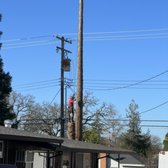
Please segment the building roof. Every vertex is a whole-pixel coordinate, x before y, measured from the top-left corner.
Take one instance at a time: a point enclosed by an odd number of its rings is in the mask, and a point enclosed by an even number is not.
[[[56,144],[57,143],[62,144],[60,150],[67,151],[71,151],[89,153],[114,153],[118,154],[122,153],[132,153],[132,151],[119,148],[109,147],[103,145],[90,143],[75,140],[71,140],[66,138],[60,138],[58,137],[41,134],[37,134],[30,132],[22,130],[18,130],[13,128],[3,127],[5,126],[0,126],[0,139],[3,140],[15,140],[20,141],[39,142],[43,142],[47,143]]]
[[[140,165],[145,163],[145,161],[142,161],[142,157],[141,159],[137,154],[133,153],[131,154],[120,154],[120,159],[121,157],[120,163],[123,164],[135,164]],[[109,155],[115,160],[116,159],[118,159],[118,155],[114,154]]]
[[[78,152],[93,153],[101,153],[99,152],[106,153],[114,153],[118,154],[123,153],[133,153],[133,151],[128,150],[119,148],[115,148],[102,145],[98,144],[89,143],[75,140],[72,140],[64,138],[63,141],[64,139],[64,141],[62,145],[63,150],[69,150]]]
[[[33,142],[48,142],[57,143],[61,144],[63,141],[62,139],[54,136],[52,136],[41,134],[37,134],[30,132],[22,130],[18,130],[13,128],[3,127],[5,126],[0,126],[0,139],[11,140],[17,140]]]

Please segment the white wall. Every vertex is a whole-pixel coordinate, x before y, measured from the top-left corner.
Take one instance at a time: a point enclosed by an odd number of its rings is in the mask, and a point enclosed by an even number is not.
[[[134,168],[142,168],[146,167],[142,164],[125,164],[127,163],[124,164],[120,163],[120,168],[127,168],[125,167],[129,168],[127,167]],[[111,160],[111,167],[109,168],[118,168],[118,162],[112,159]],[[167,166],[167,168],[168,168],[168,167]]]
[[[118,162],[112,159],[111,160],[111,167],[109,168],[118,168]],[[120,163],[120,168],[124,168],[123,167]]]
[[[168,168],[168,151],[161,151],[159,154],[159,163],[158,168]]]
[[[34,156],[33,168],[46,168],[46,161],[45,157],[38,155],[40,154],[36,152],[35,151]],[[44,155],[46,154],[44,153],[40,153]]]

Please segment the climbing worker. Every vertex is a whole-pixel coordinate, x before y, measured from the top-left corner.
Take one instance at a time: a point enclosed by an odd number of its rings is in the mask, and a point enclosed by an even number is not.
[[[69,119],[69,123],[70,121],[73,122],[74,120],[74,103],[75,99],[74,96],[70,96],[70,98],[68,102],[68,111]]]

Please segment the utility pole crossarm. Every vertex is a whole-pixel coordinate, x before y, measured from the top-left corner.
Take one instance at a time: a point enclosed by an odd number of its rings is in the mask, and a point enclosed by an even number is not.
[[[62,40],[65,42],[70,43],[68,44],[72,44],[72,41],[64,38],[62,35],[62,37],[56,36],[57,39]]]
[[[71,53],[73,52],[70,51],[65,49],[61,49],[63,48],[57,46],[57,50],[63,50],[64,52],[64,54]]]

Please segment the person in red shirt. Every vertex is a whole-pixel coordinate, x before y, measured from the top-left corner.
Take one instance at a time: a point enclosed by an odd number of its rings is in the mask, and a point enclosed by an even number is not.
[[[74,96],[70,96],[70,98],[68,102],[68,111],[69,119],[69,123],[70,121],[73,122],[74,120],[74,103],[75,99]]]

